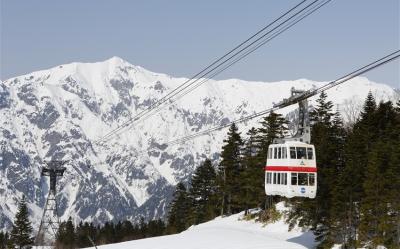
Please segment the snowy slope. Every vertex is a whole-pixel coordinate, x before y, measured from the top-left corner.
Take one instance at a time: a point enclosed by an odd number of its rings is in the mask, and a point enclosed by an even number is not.
[[[162,249],[224,249],[228,248],[233,249],[259,249],[263,248],[280,249],[291,249],[312,248],[315,246],[313,233],[309,231],[302,231],[298,227],[288,232],[288,225],[284,223],[283,218],[275,223],[266,225],[252,221],[245,221],[240,219],[243,213],[223,218],[217,218],[209,222],[194,226],[179,234],[139,240],[101,246],[97,248],[102,249]],[[277,204],[282,208],[283,203]]]
[[[269,108],[273,103],[289,96],[291,87],[306,89],[320,86],[325,83],[303,79],[294,81],[267,82],[251,82],[234,79],[217,81],[211,80],[175,103],[165,108],[159,113],[130,127],[120,136],[112,139],[103,144],[95,144],[94,141],[142,111],[187,79],[152,72],[129,63],[116,56],[103,62],[91,63],[71,63],[9,79],[0,83],[0,228],[9,227],[18,199],[25,193],[29,202],[34,224],[37,226],[48,189],[48,180],[40,177],[40,170],[46,160],[68,160],[67,170],[60,182],[59,209],[62,220],[71,216],[76,222],[83,221],[104,222],[108,220],[137,219],[142,216],[147,219],[163,217],[175,183],[188,178],[195,168],[207,157],[217,162],[223,139],[226,134],[224,130],[177,145],[165,147],[162,143]],[[328,91],[329,98],[337,105],[351,101],[360,104],[370,90],[380,99],[388,99],[394,94],[394,90],[383,84],[379,84],[362,77]],[[258,126],[259,119],[238,126],[243,133],[252,126]],[[282,110],[283,115],[294,110],[295,105]]]

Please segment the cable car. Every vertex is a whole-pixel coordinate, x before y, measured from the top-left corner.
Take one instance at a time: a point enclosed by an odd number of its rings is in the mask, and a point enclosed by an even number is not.
[[[268,151],[265,169],[265,191],[267,196],[271,196],[275,195],[282,196],[289,198],[296,197],[302,197],[315,198],[317,190],[317,174],[316,155],[314,146],[310,144],[311,138],[307,96],[308,92],[291,88],[291,97],[276,105],[284,105],[299,104],[297,123],[297,131],[293,136],[275,139],[272,144],[268,147]]]
[[[302,197],[315,198],[317,188],[316,184],[317,178],[317,172],[315,152],[314,146],[306,143],[294,141],[288,141],[282,144],[273,144],[269,146],[265,171],[265,191],[267,195],[275,195],[284,196],[288,198],[297,197]]]

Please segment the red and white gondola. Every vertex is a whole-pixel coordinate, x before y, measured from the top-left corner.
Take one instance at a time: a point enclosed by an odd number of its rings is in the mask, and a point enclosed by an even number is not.
[[[288,105],[297,103],[299,106],[297,124],[297,130],[296,134],[290,137],[275,139],[273,144],[269,145],[265,171],[265,191],[267,196],[271,196],[276,195],[290,198],[295,197],[302,197],[315,198],[317,190],[317,174],[316,155],[314,146],[310,143],[311,139],[310,124],[307,98],[306,91],[298,90],[291,88],[291,97],[282,101],[281,104],[286,104]]]
[[[295,197],[302,197],[315,198],[317,188],[316,184],[317,180],[317,172],[315,151],[314,146],[306,143],[294,141],[286,141],[285,143],[279,144],[273,144],[269,146],[267,158],[267,162],[265,168],[265,191],[267,195],[277,195],[290,198]]]

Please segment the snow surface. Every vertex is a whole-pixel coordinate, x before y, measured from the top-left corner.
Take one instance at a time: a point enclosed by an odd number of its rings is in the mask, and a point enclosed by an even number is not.
[[[274,223],[266,225],[253,221],[248,221],[242,220],[243,214],[242,213],[223,218],[219,217],[211,221],[191,227],[187,230],[179,234],[151,238],[131,241],[121,243],[98,246],[99,249],[195,249],[257,249],[262,248],[281,249],[290,249],[311,248],[315,247],[314,236],[311,231],[303,231],[298,227],[288,232],[288,224],[285,223],[283,218]],[[282,201],[277,206],[279,210],[284,210]]]

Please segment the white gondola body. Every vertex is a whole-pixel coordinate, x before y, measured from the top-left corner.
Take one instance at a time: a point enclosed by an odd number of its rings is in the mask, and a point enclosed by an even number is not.
[[[265,168],[265,191],[267,195],[275,195],[284,196],[288,198],[297,197],[302,197],[315,198],[317,189],[317,173],[315,149],[314,146],[306,143],[294,141],[286,141],[285,143],[279,144],[270,144],[268,151],[267,160]]]

